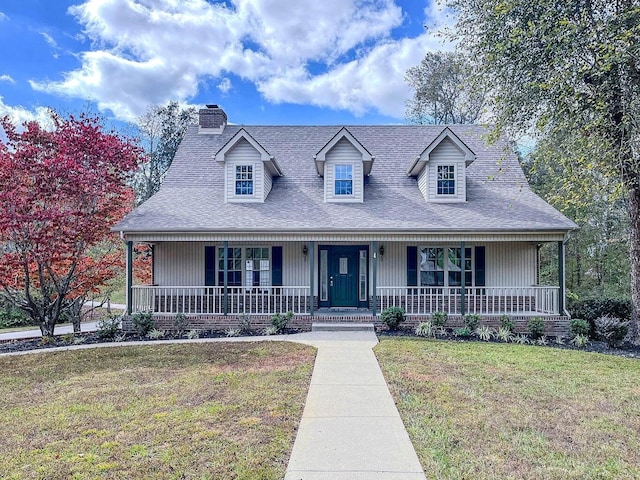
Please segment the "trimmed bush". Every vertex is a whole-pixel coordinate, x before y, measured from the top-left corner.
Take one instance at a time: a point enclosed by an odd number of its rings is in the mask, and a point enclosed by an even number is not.
[[[515,326],[513,321],[509,315],[504,314],[500,316],[500,318],[501,328],[504,329],[508,330],[512,332],[513,331]]]
[[[471,332],[475,332],[480,324],[481,316],[477,314],[468,314],[464,316],[464,323],[465,327],[469,329]]]
[[[544,320],[540,317],[534,317],[529,320],[528,324],[528,328],[529,334],[532,339],[537,339],[541,338],[544,334]]]
[[[570,333],[572,338],[578,335],[589,335],[591,328],[590,324],[586,320],[575,318],[570,320]]]
[[[121,316],[111,315],[109,316],[98,320],[97,325],[96,333],[99,338],[106,340],[113,340],[119,332],[120,328]]]
[[[596,338],[596,327],[595,323],[596,319],[605,316],[615,317],[622,321],[626,321],[630,320],[633,308],[631,300],[611,298],[594,298],[570,302],[568,308],[572,317],[586,320],[590,325],[590,335]]]
[[[596,331],[598,338],[604,340],[610,348],[614,348],[624,339],[628,332],[628,322],[622,321],[618,318],[609,316],[604,316],[599,318],[595,321],[596,327]]]
[[[145,336],[155,327],[155,323],[152,312],[144,311],[142,312],[137,312],[132,315],[132,322],[134,326],[136,333],[140,336]]]
[[[290,311],[285,314],[278,313],[274,314],[271,318],[271,322],[277,333],[283,332],[287,327],[289,323],[293,317],[293,313],[294,312]]]
[[[389,330],[396,330],[402,322],[403,323],[406,319],[405,310],[399,307],[391,307],[384,310],[381,314],[381,321],[386,325]]]
[[[189,323],[187,318],[185,314],[180,312],[175,315],[173,323],[174,328],[178,336],[179,335],[183,335],[187,329]]]
[[[431,322],[433,326],[438,327],[444,327],[448,319],[448,316],[446,312],[440,311],[436,311],[431,314]]]

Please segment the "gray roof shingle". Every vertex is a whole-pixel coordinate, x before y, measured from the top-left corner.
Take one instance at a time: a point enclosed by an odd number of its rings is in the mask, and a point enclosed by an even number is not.
[[[478,157],[466,170],[467,203],[427,203],[421,194],[415,178],[407,176],[408,169],[422,152],[443,130],[443,126],[400,125],[394,126],[348,126],[349,131],[376,158],[370,176],[365,178],[364,203],[324,203],[323,178],[318,176],[313,157],[343,127],[339,126],[250,126],[228,125],[220,135],[198,134],[198,126],[189,127],[160,191],[125,217],[113,230],[128,232],[139,232],[294,231],[413,231],[417,233],[483,231],[569,231],[577,226],[531,191],[516,157],[504,139],[489,147],[484,140],[486,128],[474,125],[448,126]],[[274,178],[273,188],[264,203],[224,203],[224,167],[214,160],[214,155],[242,127],[275,158],[285,176]]]

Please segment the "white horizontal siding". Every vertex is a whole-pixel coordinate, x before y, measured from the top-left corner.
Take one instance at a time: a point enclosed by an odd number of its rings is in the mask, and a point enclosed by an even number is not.
[[[248,141],[242,138],[225,156],[225,171],[226,179],[225,198],[227,202],[264,202],[266,195],[264,192],[265,182],[264,178],[265,174],[264,167],[260,154]],[[244,195],[236,197],[235,190],[236,165],[251,165],[253,168],[253,196]],[[267,171],[266,176],[270,176]]]
[[[426,168],[428,171],[428,201],[466,201],[466,184],[465,155],[450,139],[446,138],[429,154],[429,161]],[[455,167],[455,184],[456,191],[455,195],[437,195],[437,166],[452,165]]]
[[[364,185],[362,155],[347,139],[343,138],[326,154],[324,170],[325,194],[325,202],[363,202],[364,197],[363,192]],[[334,167],[337,165],[352,165],[353,169],[353,195],[349,196],[341,195],[335,196],[334,185],[335,176]]]

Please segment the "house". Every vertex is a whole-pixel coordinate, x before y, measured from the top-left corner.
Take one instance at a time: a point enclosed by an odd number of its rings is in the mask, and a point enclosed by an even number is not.
[[[475,312],[491,319],[506,313],[521,321],[533,315],[545,317],[549,325],[566,325],[563,265],[565,239],[576,225],[533,193],[508,142],[503,138],[489,146],[486,141],[487,128],[476,125],[292,126],[247,126],[227,123],[227,114],[215,104],[199,111],[199,124],[188,129],[160,191],[114,226],[128,245],[127,303],[129,312],[151,310],[162,320],[183,312],[203,328],[232,324],[240,314],[266,320],[275,312],[294,311],[296,325],[305,327],[318,320],[377,319],[380,311],[390,306],[402,306],[413,321],[423,319],[435,311],[446,311],[453,317]],[[135,243],[151,244],[153,255],[153,285],[132,285],[131,251]],[[559,285],[539,285],[539,247],[548,241],[557,243]]]

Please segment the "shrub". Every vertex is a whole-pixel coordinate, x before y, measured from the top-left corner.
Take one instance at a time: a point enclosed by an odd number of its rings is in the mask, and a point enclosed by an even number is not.
[[[290,311],[285,314],[277,313],[273,315],[271,319],[272,327],[274,327],[276,331],[275,333],[279,333],[284,331],[287,327],[290,321],[293,317],[293,312]]]
[[[154,328],[155,324],[152,312],[145,311],[141,312],[137,312],[132,315],[132,322],[136,331],[139,336],[145,336]]]
[[[514,323],[510,316],[505,314],[504,314],[500,316],[500,320],[501,328],[506,329],[507,329],[512,332],[514,329]]]
[[[186,335],[188,339],[196,339],[200,337],[200,334],[198,330],[190,330]]]
[[[435,337],[436,333],[436,328],[430,320],[426,322],[421,322],[417,325],[415,329],[415,333],[417,336],[428,337]]]
[[[605,340],[610,348],[614,348],[626,337],[628,330],[628,322],[622,321],[617,317],[604,316],[599,318],[595,321],[596,327],[596,331],[598,338]]]
[[[595,321],[599,318],[605,315],[618,318],[624,321],[630,320],[633,307],[631,300],[611,298],[593,298],[570,302],[568,309],[572,317],[586,320],[590,325],[591,329],[590,334],[592,337],[596,337],[596,328]]]
[[[496,334],[496,338],[506,343],[512,341],[513,337],[511,329],[510,329],[503,326],[498,329],[498,330]]]
[[[405,310],[399,307],[391,307],[384,310],[381,314],[381,321],[386,325],[389,330],[396,330],[400,324],[406,320]]]
[[[572,337],[575,337],[577,335],[589,335],[591,329],[590,324],[585,320],[576,318],[570,320],[570,332]]]
[[[278,329],[273,325],[271,325],[263,330],[263,334],[266,335],[274,335],[278,333]]]
[[[547,346],[549,342],[545,335],[542,335],[537,339],[536,344],[540,346]]]
[[[174,318],[173,325],[177,335],[182,336],[187,329],[188,325],[188,320],[185,314],[179,311]]]
[[[530,335],[532,339],[536,340],[544,335],[544,320],[540,317],[534,317],[529,320],[528,325],[528,330]]]
[[[27,326],[32,324],[31,319],[22,311],[0,296],[0,329],[5,328],[10,328],[14,327]]]
[[[454,329],[453,334],[457,337],[467,337],[471,336],[472,332],[468,327],[462,327]]]
[[[436,327],[444,327],[448,319],[448,316],[446,312],[440,311],[436,311],[431,314],[431,323]]]
[[[151,339],[156,340],[160,339],[164,337],[165,333],[164,331],[153,328],[148,332],[147,337]]]
[[[229,337],[236,337],[240,336],[241,332],[242,331],[238,328],[228,328],[226,331],[226,336]]]
[[[493,337],[493,333],[490,327],[489,327],[485,325],[477,328],[475,332],[476,335],[480,340],[487,341],[491,340]]]
[[[110,315],[97,321],[97,328],[96,333],[99,338],[105,340],[113,340],[118,333],[120,329],[121,317],[114,315]]]
[[[571,343],[575,346],[579,348],[583,348],[585,346],[589,343],[589,339],[588,335],[578,334],[571,340]]]
[[[516,335],[513,339],[514,343],[520,344],[522,345],[530,343],[528,338],[526,335],[518,334],[520,335]]]
[[[478,327],[480,323],[481,317],[480,315],[476,314],[468,314],[464,316],[464,325],[472,332],[474,332]]]
[[[239,327],[242,333],[243,333],[247,334],[252,332],[252,320],[250,316],[248,315],[240,315],[237,319]]]

